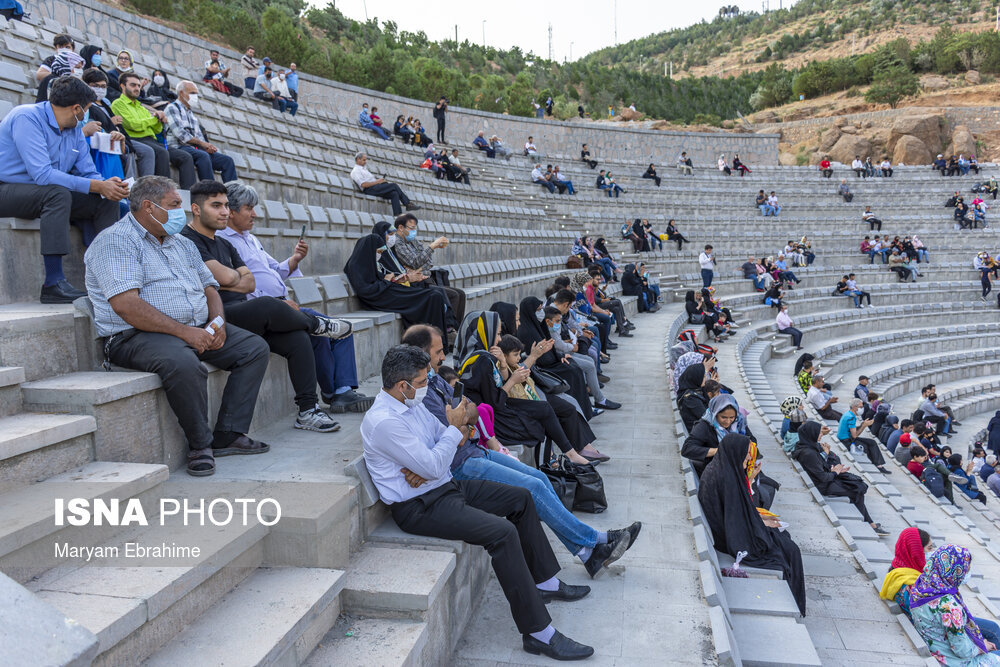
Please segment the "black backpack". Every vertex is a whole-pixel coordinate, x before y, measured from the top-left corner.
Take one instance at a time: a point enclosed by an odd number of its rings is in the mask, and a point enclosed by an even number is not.
[[[945,490],[943,477],[936,469],[930,468],[925,468],[922,477],[923,484],[935,497],[940,498],[944,496]]]

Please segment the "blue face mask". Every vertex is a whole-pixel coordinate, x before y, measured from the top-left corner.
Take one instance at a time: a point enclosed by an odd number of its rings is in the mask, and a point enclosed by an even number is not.
[[[549,326],[548,328],[551,335],[554,338],[560,337],[561,325],[556,325],[554,326]]]
[[[102,55],[98,53],[99,54],[94,54],[91,58],[91,64],[95,67],[99,67],[102,63]]]
[[[436,373],[433,369],[429,368],[428,371],[428,380],[429,380],[433,379],[436,375]]]
[[[413,229],[408,231],[406,238],[408,241],[412,241],[416,240],[417,236],[417,229]]]
[[[186,215],[182,208],[172,209],[165,209],[154,202],[151,202],[158,208],[167,212],[168,217],[166,223],[160,223],[167,235],[175,235],[182,231],[187,224]]]

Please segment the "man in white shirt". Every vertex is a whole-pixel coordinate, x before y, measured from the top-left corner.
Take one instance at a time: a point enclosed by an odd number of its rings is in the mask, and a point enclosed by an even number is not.
[[[859,155],[856,155],[852,163],[852,168],[855,172],[857,177],[866,177],[867,171]]]
[[[409,211],[418,210],[422,207],[411,201],[397,184],[388,182],[383,178],[377,178],[366,168],[367,158],[366,153],[358,152],[355,157],[356,164],[350,175],[352,180],[361,192],[366,194],[390,200],[394,216],[399,216],[402,212],[402,205]]]
[[[297,113],[298,103],[293,98],[285,80],[286,74],[286,70],[282,69],[269,80],[271,91],[284,101],[285,109],[293,116]]]
[[[771,206],[773,211],[772,215],[777,217],[780,213],[781,207],[778,203],[778,200],[775,191],[771,191],[767,201],[769,206]]]
[[[537,149],[533,143],[533,137],[529,136],[527,141],[524,146],[524,155],[533,155],[537,154]]]
[[[528,490],[484,480],[454,480],[449,469],[457,448],[466,442],[478,420],[478,411],[466,398],[456,407],[446,404],[447,428],[422,404],[428,390],[429,355],[413,345],[396,345],[387,351],[382,364],[382,389],[362,422],[363,453],[368,472],[397,525],[405,532],[481,545],[490,553],[492,566],[510,607],[526,652],[564,660],[583,659],[593,654],[593,648],[575,642],[554,629],[544,603],[548,600],[577,600],[589,593],[589,587],[565,585],[556,576],[560,568],[540,523]]]
[[[548,179],[545,172],[543,171],[540,163],[536,163],[534,168],[531,173],[531,177],[533,182],[540,185],[545,188],[551,193],[555,193],[555,187]]]
[[[871,304],[871,294],[864,290],[857,284],[855,273],[850,273],[846,282],[847,287],[849,292],[858,299],[859,308],[864,306],[863,302],[866,298],[870,308]]]
[[[813,376],[812,385],[806,395],[807,399],[824,419],[839,421],[843,415],[832,407],[838,400],[831,392],[823,389],[824,382],[822,376],[817,374]]]
[[[882,221],[876,217],[872,211],[870,206],[866,206],[862,216],[862,220],[870,225],[870,231],[874,231],[876,230],[881,231],[882,227]]]
[[[699,256],[699,262],[701,269],[701,274],[703,282],[703,287],[707,287],[711,286],[714,274],[714,269],[716,261],[712,252],[714,248],[710,245],[706,245],[703,252]]]

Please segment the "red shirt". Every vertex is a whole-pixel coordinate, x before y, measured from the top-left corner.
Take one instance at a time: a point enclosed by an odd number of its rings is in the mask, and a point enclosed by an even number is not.
[[[906,467],[911,473],[919,478],[921,477],[924,470],[923,465],[915,461],[912,460],[907,463]]]
[[[828,160],[822,160],[820,163],[820,168],[823,169],[827,169],[831,167],[831,162]]]

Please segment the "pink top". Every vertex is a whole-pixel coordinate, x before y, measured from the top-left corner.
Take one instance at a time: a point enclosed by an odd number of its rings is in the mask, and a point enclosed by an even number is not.
[[[776,318],[776,323],[779,330],[783,330],[793,325],[792,319],[788,316],[786,311],[780,311]]]
[[[595,306],[595,290],[593,284],[586,284],[584,291],[585,295],[588,302],[591,306]]]

